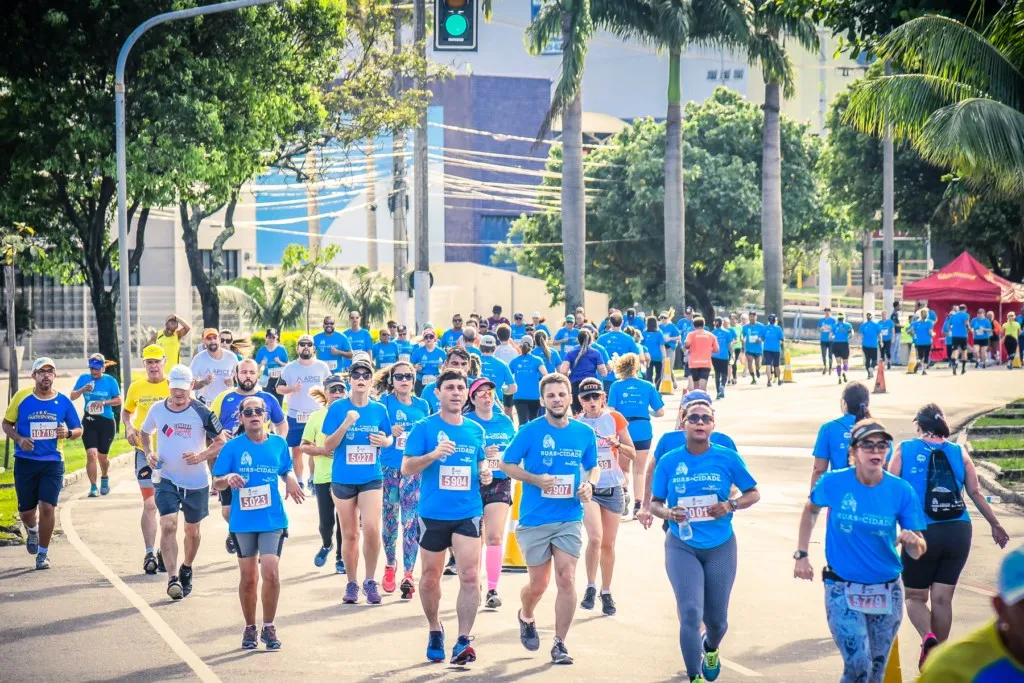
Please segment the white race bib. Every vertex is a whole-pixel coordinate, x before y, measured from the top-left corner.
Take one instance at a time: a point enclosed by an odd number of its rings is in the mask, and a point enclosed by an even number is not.
[[[346,448],[346,464],[351,465],[373,465],[376,461],[377,451],[377,447],[370,445],[348,445]]]
[[[565,474],[563,475],[553,475],[555,482],[554,486],[550,492],[542,490],[542,497],[560,499],[568,499],[574,497],[575,493],[574,489],[575,481],[575,475],[571,474]]]
[[[468,466],[461,466],[439,465],[439,487],[441,490],[456,491],[466,491],[470,490],[470,480],[472,467]]]
[[[411,357],[410,354],[406,353],[399,353],[398,357],[400,361],[409,362]]]
[[[279,368],[272,368],[268,370],[268,376],[271,378],[280,378],[282,373],[282,368],[278,367]]]
[[[422,385],[427,385],[436,381],[436,376],[432,375],[424,375],[422,381]]]
[[[615,462],[611,450],[599,450],[598,455],[598,464],[601,472],[614,470]]]
[[[887,584],[876,584],[870,585],[847,583],[845,590],[846,599],[849,608],[855,611],[867,614],[883,615],[890,614],[892,610],[892,606],[890,598],[891,593]]]
[[[396,438],[395,444],[396,448],[400,450],[404,450],[407,440],[408,436],[408,432],[404,431]]]
[[[712,494],[697,496],[688,496],[680,497],[676,503],[676,507],[680,507],[685,509],[690,523],[713,521],[714,518],[710,515],[709,510],[712,506],[719,502],[717,496]]]
[[[755,344],[759,342],[760,341],[760,337],[756,334],[751,334],[748,338],[748,343]]]
[[[57,439],[58,422],[54,421],[46,421],[44,422],[30,422],[30,439],[35,440]]]
[[[92,401],[87,404],[86,408],[86,412],[91,415],[101,415],[104,411],[104,407],[101,401]]]
[[[266,508],[271,505],[271,488],[269,484],[238,489],[239,508],[246,511],[257,510]]]
[[[301,413],[297,413],[295,419],[298,424],[303,424],[307,423],[312,413],[299,412]]]
[[[334,359],[331,359],[331,360],[324,361],[329,369],[329,370],[333,371],[337,369],[338,361]]]
[[[486,460],[488,468],[493,471],[499,471],[499,464],[501,460],[503,455],[503,451],[499,451],[494,458],[488,457]]]

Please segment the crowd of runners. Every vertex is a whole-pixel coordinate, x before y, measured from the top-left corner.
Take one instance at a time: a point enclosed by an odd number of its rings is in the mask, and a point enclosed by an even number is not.
[[[319,333],[299,335],[292,358],[274,328],[251,359],[230,332],[207,328],[189,366],[180,363],[180,343],[189,326],[174,314],[142,353],[146,374],[122,394],[103,357],[95,354],[69,397],[54,390],[55,362],[43,357],[33,363],[33,385],[15,394],[4,416],[3,431],[15,444],[15,482],[20,513],[37,569],[46,569],[64,468],[63,441],[82,437],[87,451],[91,498],[109,494],[108,457],[120,418],[135,453],[135,472],[141,495],[142,571],[166,576],[168,598],[181,601],[192,593],[202,524],[216,495],[227,527],[225,551],[238,556],[244,649],[282,647],[274,622],[281,588],[279,560],[289,533],[285,499],[317,505],[320,543],[309,559],[321,569],[334,552],[334,573],[346,576],[341,602],[378,604],[390,593],[408,601],[418,594],[428,626],[426,659],[464,665],[476,660],[472,629],[480,604],[501,609],[500,579],[513,503],[519,498],[514,537],[529,573],[515,609],[522,645],[532,652],[541,647],[536,608],[554,577],[556,595],[551,661],[572,664],[566,642],[577,606],[613,617],[618,609],[612,594],[616,538],[622,518],[636,519],[646,529],[663,520],[666,571],[675,597],[682,657],[689,681],[716,681],[738,559],[732,519],[760,501],[757,483],[731,437],[715,429],[715,406],[744,365],[752,384],[781,385],[785,335],[774,314],[762,323],[754,312],[708,321],[688,308],[680,319],[613,309],[596,325],[578,308],[552,333],[538,313],[506,319],[497,305],[489,318],[454,316],[444,331],[428,324],[415,339],[403,325],[389,323],[373,337],[354,310],[343,333],[328,315]],[[813,579],[807,548],[820,508],[830,508],[826,527],[825,616],[844,662],[843,681],[880,681],[905,610],[921,637],[921,663],[931,680],[1017,680],[1009,678],[945,678],[925,659],[950,634],[952,596],[970,551],[972,525],[963,496],[971,498],[1001,548],[1011,540],[983,496],[971,457],[954,442],[940,406],[925,404],[915,418],[918,437],[899,443],[870,412],[868,387],[846,380],[853,327],[826,308],[820,326],[823,374],[834,368],[843,387],[839,418],[822,425],[813,451],[809,495],[795,538],[794,578]],[[994,630],[933,657],[949,667],[1021,667],[1024,658],[1024,553],[1019,548],[1004,561]],[[932,314],[924,305],[906,326],[867,315],[859,329],[868,377],[879,363],[899,363],[898,340],[909,334],[925,369],[930,358]],[[1020,325],[1009,318],[996,329],[989,315],[956,310],[947,319],[955,372],[967,369],[970,336],[978,368],[986,365],[996,337],[1012,360]],[[651,421],[666,411],[659,385],[678,382],[671,369],[677,362],[685,368],[676,428],[656,439]],[[458,575],[457,636],[449,655],[440,616],[443,574]],[[577,604],[576,565],[582,555],[588,581]],[[177,547],[178,519],[184,524],[184,547]],[[385,571],[377,578],[382,545]]]

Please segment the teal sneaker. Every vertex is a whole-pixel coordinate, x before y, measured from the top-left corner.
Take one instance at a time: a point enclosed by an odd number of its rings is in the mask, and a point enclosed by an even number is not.
[[[429,631],[428,636],[428,643],[426,653],[427,659],[432,662],[443,662],[446,657],[444,642],[444,632],[443,628],[439,631]]]
[[[108,495],[110,493],[109,478],[107,477],[102,477],[100,487],[100,494],[104,496]]]
[[[718,648],[712,651],[707,649],[707,643],[705,640],[703,644],[704,650],[701,667],[703,678],[707,681],[715,681],[719,676],[721,669],[720,657]]]
[[[88,496],[90,498],[94,498],[100,496],[98,487],[94,484],[95,485],[91,485],[90,490]]]

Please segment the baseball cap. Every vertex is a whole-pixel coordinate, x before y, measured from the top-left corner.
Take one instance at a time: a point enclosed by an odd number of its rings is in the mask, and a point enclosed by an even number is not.
[[[494,336],[488,334],[481,337],[480,344],[482,348],[496,348],[496,340]]]
[[[1013,605],[1024,599],[1024,544],[1006,555],[1001,565],[999,576],[999,594],[1004,603],[1008,605]]]
[[[168,385],[170,389],[180,389],[187,390],[192,389],[193,375],[189,367],[181,364],[172,367],[168,374]]]
[[[470,387],[469,392],[469,396],[472,397],[481,387],[488,386],[493,390],[496,386],[494,382],[484,377],[480,377],[475,380]]]
[[[105,367],[106,360],[104,356],[100,353],[96,353],[89,356],[88,365],[90,369],[101,369]]]
[[[373,366],[369,356],[364,353],[359,353],[354,355],[350,366],[350,370],[353,370],[359,367],[366,369],[373,373]]]
[[[162,360],[166,357],[163,348],[155,344],[150,344],[143,349],[143,360]]]
[[[535,343],[532,337],[528,335],[524,335],[524,336],[520,338],[519,343],[522,345],[532,346]]]
[[[587,378],[580,382],[578,389],[578,394],[580,398],[588,395],[597,394],[605,394],[603,384],[600,380],[593,378]]]
[[[314,342],[313,336],[307,333],[303,333],[296,341],[297,343],[300,342],[307,341],[311,343],[315,343]]]
[[[694,309],[690,306],[686,306],[685,311],[686,314],[692,314],[694,311]]]
[[[522,313],[516,312],[518,313],[514,313],[513,318],[516,319],[522,319],[524,318],[524,314]]]
[[[575,322],[575,316],[571,314],[570,314],[565,317],[565,322]]]
[[[708,392],[701,390],[693,390],[686,393],[682,400],[682,405],[684,405],[695,402],[706,402],[710,404],[712,401],[712,397]]]
[[[854,444],[872,435],[882,435],[891,441],[893,438],[882,423],[875,421],[866,421],[861,424],[856,425],[852,431],[850,443]]]
[[[275,328],[268,328],[265,333],[265,337],[269,337],[272,336],[278,338],[279,338],[279,333],[277,329]]]
[[[535,317],[537,318],[541,317],[541,315],[539,311],[534,311],[533,313],[532,311],[531,317]]]
[[[345,385],[345,381],[341,376],[336,374],[332,374],[325,378],[323,385],[325,389],[338,385]]]
[[[670,316],[669,315],[667,311],[662,311],[659,315],[659,319],[663,318],[666,319]]]
[[[203,332],[203,340],[211,336],[215,336],[219,337],[219,331],[215,328],[206,328]]]
[[[44,368],[48,367],[53,370],[56,370],[56,366],[52,358],[48,357],[39,357],[33,362],[32,371],[35,372]]]

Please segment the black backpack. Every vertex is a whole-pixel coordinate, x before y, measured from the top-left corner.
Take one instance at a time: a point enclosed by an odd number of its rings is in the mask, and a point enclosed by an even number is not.
[[[966,508],[961,493],[963,484],[957,480],[946,454],[942,448],[933,448],[930,453],[925,490],[924,511],[929,518],[936,521],[948,521],[957,519],[962,516]]]

